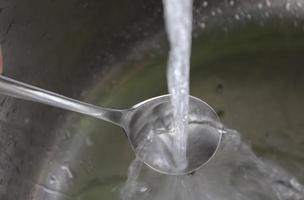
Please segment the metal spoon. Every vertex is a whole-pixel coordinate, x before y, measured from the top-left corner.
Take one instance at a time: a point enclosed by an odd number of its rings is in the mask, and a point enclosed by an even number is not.
[[[191,96],[189,103],[189,125],[187,145],[187,156],[188,164],[186,168],[180,170],[174,161],[171,146],[174,135],[172,135],[172,110],[170,102],[170,95],[164,95],[149,99],[138,104],[129,109],[121,110],[104,108],[79,101],[48,91],[2,76],[0,76],[0,93],[6,95],[21,99],[33,101],[84,114],[113,123],[123,128],[134,151],[137,157],[150,167],[160,173],[174,175],[190,174],[198,169],[210,160],[217,150],[222,136],[221,125],[219,118],[213,109],[207,104],[201,100]]]

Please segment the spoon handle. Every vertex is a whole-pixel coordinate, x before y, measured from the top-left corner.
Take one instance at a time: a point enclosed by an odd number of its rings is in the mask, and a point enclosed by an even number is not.
[[[93,105],[63,96],[40,88],[27,84],[20,82],[4,76],[0,76],[0,93],[9,96],[21,99],[37,102],[64,109],[84,114],[110,122],[120,126],[122,126],[122,120],[123,116],[126,112],[126,110],[118,110],[105,108]]]

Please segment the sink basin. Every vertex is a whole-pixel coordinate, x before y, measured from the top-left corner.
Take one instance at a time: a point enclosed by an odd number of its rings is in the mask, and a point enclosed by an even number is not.
[[[304,94],[304,20],[303,1],[283,1],[279,0],[259,1],[244,0],[236,1],[218,1],[195,1],[193,43],[191,67],[191,94],[204,100],[214,108],[226,126],[238,130],[259,156],[277,163],[304,183],[304,136],[303,132]],[[0,36],[4,57],[4,75],[74,98],[94,104],[116,108],[126,108],[148,98],[167,93],[166,82],[166,64],[168,45],[163,25],[161,1],[146,0],[102,1],[68,0],[64,1],[52,0],[42,2],[34,0],[23,2],[11,0],[0,3]],[[112,124],[78,114],[30,102],[0,96],[0,200],[55,200],[75,199],[79,200],[118,199],[120,189],[126,180],[128,167],[134,156],[122,130]]]

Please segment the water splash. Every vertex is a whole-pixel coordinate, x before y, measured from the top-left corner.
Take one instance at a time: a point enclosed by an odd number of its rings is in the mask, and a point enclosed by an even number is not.
[[[169,92],[172,96],[172,102],[174,113],[174,127],[175,131],[173,132],[174,142],[172,149],[175,159],[177,169],[183,169],[187,167],[186,151],[187,141],[188,116],[189,94],[189,74],[190,62],[191,46],[192,24],[192,0],[163,0],[164,7],[165,21],[168,37],[170,44],[170,51],[168,63],[167,79]]]
[[[137,199],[144,200],[196,200],[200,199],[209,200],[221,199],[234,200],[304,200],[304,186],[293,176],[279,166],[269,161],[257,157],[249,146],[242,141],[239,133],[233,130],[227,129],[226,128],[221,147],[215,157],[204,167],[192,174],[181,176],[170,176],[159,174],[150,169],[143,164],[136,160],[131,164],[129,171],[129,177],[127,182],[122,190],[122,200],[133,200]]]

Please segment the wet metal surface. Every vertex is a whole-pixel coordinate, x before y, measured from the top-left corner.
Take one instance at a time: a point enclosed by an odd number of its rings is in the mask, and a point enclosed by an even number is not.
[[[304,73],[303,62],[304,42],[302,1],[269,1],[251,1],[196,1],[196,30],[194,34],[191,75],[191,94],[203,99],[215,109],[226,125],[239,130],[259,155],[280,164],[304,183],[303,132]],[[31,1],[26,2],[8,1],[0,1],[0,37],[4,55],[5,75],[69,96],[97,104],[120,108],[128,107],[147,98],[166,93],[166,45],[163,31],[156,31],[161,25],[160,3],[156,5],[150,2],[138,1],[131,4],[127,0],[122,2],[78,1]],[[13,99],[2,96],[0,102],[0,199],[10,200],[63,199],[117,199],[120,185],[126,180],[127,168],[132,158],[132,152],[120,129],[107,123],[45,106]]]

